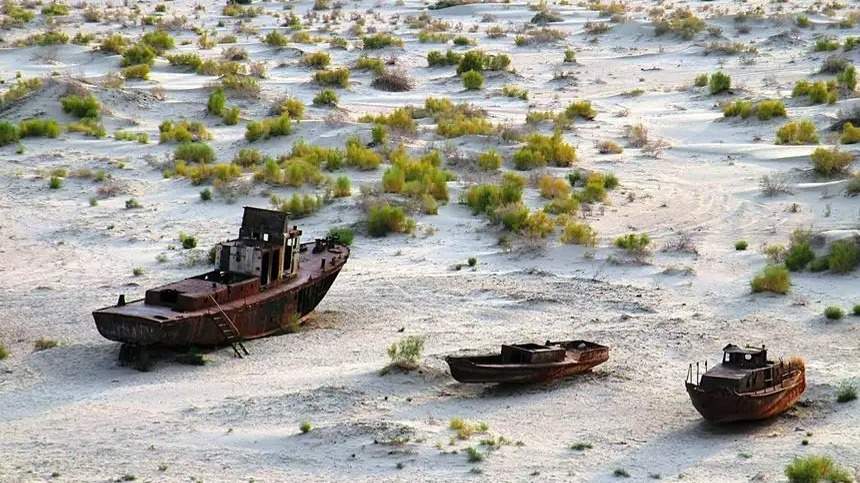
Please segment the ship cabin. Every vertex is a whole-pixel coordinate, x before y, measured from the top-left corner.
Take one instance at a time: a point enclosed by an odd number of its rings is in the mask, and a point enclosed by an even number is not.
[[[301,231],[295,226],[289,228],[286,214],[282,212],[250,207],[245,207],[238,239],[220,243],[216,246],[215,259],[216,269],[201,275],[148,290],[145,297],[145,304],[163,306],[183,312],[203,309],[216,303],[223,304],[236,299],[249,296],[293,278],[298,274],[299,268]]]
[[[767,388],[779,383],[788,368],[781,361],[778,365],[767,359],[767,352],[765,347],[740,347],[729,343],[723,350],[723,356],[722,363],[703,374],[699,384],[703,390],[726,389],[738,392],[750,392]]]

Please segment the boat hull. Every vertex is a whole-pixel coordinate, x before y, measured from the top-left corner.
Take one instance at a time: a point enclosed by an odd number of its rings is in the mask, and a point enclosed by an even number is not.
[[[446,357],[453,378],[462,383],[492,383],[523,384],[543,382],[560,379],[587,372],[609,359],[609,348],[597,346],[581,354],[573,354],[570,350],[563,361],[557,362],[534,364],[520,364],[498,363],[491,360],[496,356],[468,357]]]
[[[791,408],[806,389],[805,371],[801,370],[797,374],[787,379],[779,386],[760,391],[740,394],[726,389],[704,391],[697,385],[687,382],[686,389],[696,410],[708,421],[716,423],[761,420],[776,416]]]
[[[235,326],[242,339],[254,339],[289,332],[317,307],[337,277],[347,258],[343,258],[337,266],[333,264],[316,277],[297,285],[277,287],[219,305],[192,312],[168,312],[162,321],[148,313],[143,300],[131,302],[122,307],[112,307],[95,311],[93,315],[98,332],[107,339],[127,344],[173,348],[186,348],[192,346],[219,346],[229,342],[216,322],[226,314]]]

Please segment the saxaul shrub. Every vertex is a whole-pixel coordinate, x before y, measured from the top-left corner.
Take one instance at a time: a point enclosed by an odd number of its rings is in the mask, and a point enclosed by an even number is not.
[[[472,209],[473,214],[483,214],[492,216],[496,210],[503,205],[520,203],[522,197],[523,189],[525,185],[525,179],[515,173],[505,173],[502,178],[500,184],[480,184],[469,187],[464,196],[463,202]]]
[[[18,126],[18,130],[20,138],[35,137],[43,137],[54,138],[58,137],[61,132],[60,126],[54,119],[38,118],[22,120]]]
[[[203,59],[196,53],[181,53],[167,56],[166,57],[169,63],[174,66],[187,67],[195,71],[199,69],[203,63]]]
[[[855,127],[851,122],[847,122],[843,125],[842,132],[840,138],[840,143],[845,144],[854,144],[860,142],[860,127]]]
[[[477,164],[480,169],[486,171],[496,171],[501,167],[502,161],[501,155],[496,151],[491,149],[480,154],[477,159]]]
[[[262,152],[257,149],[251,148],[242,148],[234,157],[232,161],[233,163],[246,168],[258,165],[264,162],[265,158]]]
[[[374,205],[369,208],[366,221],[369,235],[375,237],[383,237],[391,233],[409,233],[414,230],[415,222],[410,218],[406,214],[402,207],[392,205],[386,202],[382,202]]]
[[[218,116],[222,116],[226,105],[226,96],[222,89],[215,89],[210,95],[208,99],[207,105],[207,109],[208,113]]]
[[[548,136],[537,133],[532,134],[527,137],[526,145],[521,148],[514,154],[513,159],[515,167],[520,170],[526,170],[545,166],[549,164],[562,167],[569,166],[576,160],[576,150],[562,139],[561,132],[557,132],[551,136]]]
[[[398,37],[388,33],[376,33],[376,34],[364,36],[362,39],[363,48],[367,50],[380,49],[390,47],[401,47],[404,45],[403,40]]]
[[[644,233],[640,234],[630,233],[629,234],[617,237],[614,241],[614,246],[630,253],[645,253],[650,249],[651,241],[649,236]]]
[[[361,70],[367,70],[377,74],[381,74],[385,69],[383,60],[377,57],[371,57],[366,55],[362,55],[356,60],[355,68]]]
[[[359,122],[367,122],[386,126],[393,130],[408,133],[415,133],[417,130],[417,125],[413,117],[411,108],[405,107],[399,107],[387,114],[367,115],[361,117]]]
[[[561,241],[566,244],[573,244],[591,247],[595,246],[597,242],[597,234],[595,230],[587,224],[583,222],[569,221],[563,226],[561,237]]]
[[[360,139],[356,136],[352,136],[346,140],[345,161],[348,166],[362,170],[376,170],[382,161],[382,157],[377,153],[370,149],[362,145]]]
[[[313,104],[316,106],[329,106],[333,107],[337,105],[338,101],[338,97],[335,91],[330,89],[322,89],[313,99]]]
[[[315,73],[313,78],[316,83],[322,86],[339,87],[344,88],[348,87],[350,72],[348,68],[344,67],[321,70]]]
[[[292,133],[292,123],[289,115],[282,115],[277,117],[266,118],[260,121],[252,121],[246,125],[246,130],[245,137],[247,141],[252,142],[268,139],[272,137],[285,136]]]
[[[346,176],[340,176],[336,179],[333,191],[333,196],[337,198],[343,197],[347,197],[351,196],[351,184],[350,179]]]
[[[0,146],[3,146],[19,142],[20,134],[17,126],[11,122],[5,121],[0,121]]]
[[[148,80],[150,71],[150,66],[146,64],[139,64],[137,65],[132,65],[121,70],[122,77],[127,80],[135,79],[144,80]]]
[[[792,97],[807,97],[812,104],[834,104],[838,98],[837,83],[834,81],[823,81],[811,82],[804,80],[796,82],[792,92]]]
[[[95,118],[99,117],[101,110],[101,105],[98,99],[92,93],[85,96],[69,95],[61,98],[61,104],[64,112],[79,118]]]
[[[287,37],[281,33],[275,30],[271,30],[263,39],[264,43],[272,47],[280,48],[286,46],[288,42]]]
[[[142,64],[151,65],[153,64],[156,57],[156,51],[147,45],[139,43],[122,51],[122,66],[133,66]]]
[[[167,50],[174,48],[175,44],[175,40],[173,38],[168,32],[161,30],[157,30],[144,34],[139,42],[153,49],[156,53],[160,54]]]
[[[783,266],[775,265],[769,265],[753,278],[751,282],[751,288],[754,293],[769,292],[779,294],[785,294],[789,291],[791,284],[789,270]]]
[[[849,470],[842,468],[829,457],[821,455],[812,455],[804,457],[795,457],[790,464],[786,467],[784,472],[790,483],[805,483],[818,482],[849,483],[854,480]]]
[[[727,103],[723,107],[723,111],[724,117],[738,117],[745,119],[754,115],[760,120],[769,120],[775,117],[786,117],[786,110],[782,101],[775,99],[771,100],[762,100],[754,103],[750,101],[742,100],[737,100]]]
[[[584,100],[576,101],[568,105],[565,111],[565,115],[567,119],[572,120],[576,119],[577,117],[591,121],[597,116],[597,112],[591,105],[590,101]]]
[[[426,59],[428,63],[428,67],[441,67],[455,65],[460,65],[464,55],[450,50],[443,54],[442,52],[433,50],[427,53]]]
[[[174,159],[179,160],[196,163],[212,163],[215,159],[215,152],[208,144],[201,142],[185,142],[176,147],[174,154]]]
[[[719,71],[712,74],[711,75],[708,82],[709,91],[711,95],[715,95],[729,90],[731,86],[731,80],[730,76],[720,71]]]
[[[483,75],[477,71],[472,70],[465,72],[462,76],[464,87],[468,90],[479,90],[482,88],[484,81]]]
[[[202,122],[182,120],[178,121],[166,120],[159,125],[160,143],[177,142],[182,143],[194,141],[203,141],[211,139],[211,135]]]
[[[798,121],[790,121],[779,128],[776,133],[776,144],[800,145],[803,144],[819,144],[817,130],[814,123],[806,118]]]
[[[278,210],[288,214],[293,218],[301,218],[306,217],[318,211],[326,204],[327,200],[321,196],[310,194],[306,194],[302,195],[298,193],[294,193],[289,199],[279,197],[275,195],[271,195],[270,203]]]
[[[424,345],[424,338],[417,336],[410,336],[390,345],[387,352],[393,366],[403,370],[413,370],[419,367]]]
[[[785,258],[784,262],[786,267],[791,271],[799,271],[804,269],[808,264],[814,260],[815,256],[811,246],[811,232],[808,230],[798,229],[793,231],[790,237],[790,241],[789,246],[785,253]]]
[[[100,122],[93,118],[84,118],[79,121],[71,123],[66,126],[66,130],[69,132],[81,133],[91,137],[101,138],[105,137],[107,133],[104,127]]]
[[[827,256],[828,266],[832,272],[842,274],[850,272],[857,268],[860,263],[860,248],[853,240],[840,240],[833,243]]]
[[[569,184],[566,180],[547,174],[540,176],[537,183],[541,196],[547,199],[565,198],[570,196],[571,188]]]
[[[301,61],[303,65],[316,69],[323,69],[327,67],[331,62],[331,58],[328,53],[323,51],[318,51],[320,52],[307,53],[303,56]]]
[[[813,163],[814,170],[818,173],[825,176],[830,176],[844,172],[850,166],[854,159],[854,153],[842,151],[835,147],[829,149],[818,147],[811,155],[811,159]]]

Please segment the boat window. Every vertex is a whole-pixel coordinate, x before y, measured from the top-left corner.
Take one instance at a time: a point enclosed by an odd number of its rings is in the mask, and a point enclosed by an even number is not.
[[[750,361],[752,358],[751,354],[746,354],[745,353],[744,358],[746,361]]]
[[[268,242],[269,240],[269,235],[268,233],[264,233],[262,238],[264,242]]]
[[[161,302],[166,303],[176,303],[178,298],[178,291],[170,289],[167,289],[160,292],[160,298]]]

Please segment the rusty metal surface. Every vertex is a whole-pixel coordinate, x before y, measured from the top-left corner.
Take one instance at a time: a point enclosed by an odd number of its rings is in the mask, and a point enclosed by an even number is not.
[[[298,275],[264,290],[251,293],[236,291],[236,297],[224,298],[221,285],[209,283],[206,287],[191,279],[179,283],[191,283],[194,287],[194,295],[201,298],[211,294],[216,296],[221,307],[233,321],[243,338],[248,339],[262,337],[284,332],[294,316],[303,317],[312,312],[325,295],[349,257],[349,248],[339,244],[321,251],[314,250],[315,242],[302,243],[301,264]],[[132,344],[176,347],[221,345],[225,342],[223,333],[217,328],[215,321],[220,315],[218,308],[212,304],[196,310],[178,311],[162,305],[148,304],[142,299],[122,306],[111,306],[93,312],[97,328],[101,335],[111,340]]]
[[[766,359],[766,351],[762,348],[754,352],[736,350],[739,348],[729,345],[724,350],[723,362],[694,377],[691,364],[685,385],[694,407],[706,420],[717,423],[766,419],[785,412],[795,404],[806,388],[805,365],[801,359],[793,358],[788,361],[771,362]],[[751,355],[751,358],[736,358],[742,356]]]
[[[565,349],[565,355],[562,361],[530,363],[513,363],[505,361],[502,354],[482,356],[446,357],[453,378],[460,382],[467,383],[533,383],[559,379],[586,372],[607,360],[609,356],[609,348],[595,343],[577,340],[573,341],[547,342],[544,346],[559,346]]]

